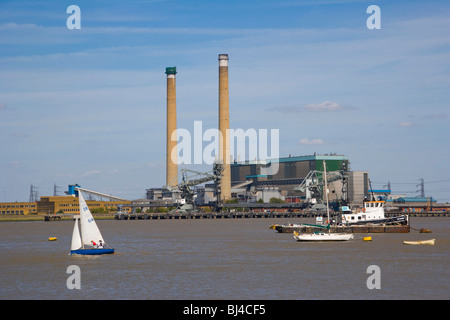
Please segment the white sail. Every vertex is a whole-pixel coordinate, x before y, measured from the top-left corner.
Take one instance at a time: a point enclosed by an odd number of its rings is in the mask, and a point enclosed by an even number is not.
[[[82,243],[78,226],[78,218],[76,218],[75,221],[72,237],[71,248],[71,250],[77,250],[81,248],[82,247]]]
[[[104,243],[105,242],[87,205],[82,195],[81,191],[79,191],[79,199],[80,215],[81,233],[83,244],[86,245],[92,246],[92,241],[98,244],[100,240]]]

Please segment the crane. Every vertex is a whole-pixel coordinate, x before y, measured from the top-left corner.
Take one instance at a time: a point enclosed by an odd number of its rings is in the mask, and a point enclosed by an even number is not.
[[[124,201],[128,201],[128,200],[110,195],[109,195],[95,191],[90,190],[82,188],[78,186],[74,188],[76,189],[75,190],[81,191],[98,196],[104,198],[106,198],[112,200]]]
[[[179,191],[181,193],[181,197],[185,203],[177,209],[190,211],[195,209],[194,198],[194,191],[192,187],[198,185],[211,181],[214,181],[214,194],[216,198],[216,210],[221,205],[221,193],[220,184],[222,177],[223,165],[218,163],[214,163],[213,170],[209,172],[200,172],[188,169],[181,169],[179,173],[165,186],[163,188],[173,192]],[[181,182],[178,182],[181,177]]]
[[[306,200],[310,202],[311,204],[315,204],[318,199],[323,199],[323,193],[324,181],[323,177],[324,173],[323,171],[311,170],[307,175],[300,185],[294,188],[295,192],[296,191],[304,192],[306,196]],[[346,191],[345,181],[347,181],[345,171],[330,171],[326,173],[327,177],[327,182],[331,183],[335,181],[342,180],[343,182],[343,193],[347,192]],[[318,201],[321,202],[321,200]]]

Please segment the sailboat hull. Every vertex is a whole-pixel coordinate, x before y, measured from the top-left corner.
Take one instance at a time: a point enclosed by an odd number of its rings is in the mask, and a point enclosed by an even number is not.
[[[91,249],[83,249],[71,250],[71,255],[75,254],[80,255],[95,255],[112,254],[114,253],[114,249],[110,248],[93,248]]]
[[[351,239],[353,239],[353,234],[347,234],[325,233],[313,233],[311,234],[300,234],[294,235],[294,239],[298,241],[347,241]]]

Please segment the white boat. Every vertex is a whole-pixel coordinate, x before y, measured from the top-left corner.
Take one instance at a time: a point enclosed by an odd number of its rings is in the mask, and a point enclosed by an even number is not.
[[[434,245],[435,243],[435,239],[431,239],[427,240],[411,241],[403,241],[404,244],[411,245]]]
[[[353,234],[349,233],[331,233],[328,225],[328,232],[324,232],[306,233],[300,234],[296,232],[294,234],[294,238],[298,241],[347,241],[353,238]],[[324,191],[326,195],[327,215],[327,221],[330,221],[329,213],[328,194],[327,182],[326,171],[326,164],[324,159],[323,163],[324,171]]]
[[[326,233],[322,232],[320,233],[298,234],[294,234],[294,238],[298,241],[346,241],[354,238],[353,234],[347,233]]]
[[[81,231],[81,236],[78,227],[78,217],[75,218],[75,222],[73,230],[70,254],[89,255],[95,255],[110,254],[114,253],[114,248],[105,248],[106,244],[102,235],[84,199],[80,190],[78,190],[79,198],[80,216],[79,216]]]
[[[345,225],[372,224],[395,224],[393,223],[407,224],[408,220],[407,215],[403,215],[389,218],[385,217],[385,213],[384,209],[385,201],[363,201],[363,207],[352,211],[349,207],[342,207],[342,224]]]

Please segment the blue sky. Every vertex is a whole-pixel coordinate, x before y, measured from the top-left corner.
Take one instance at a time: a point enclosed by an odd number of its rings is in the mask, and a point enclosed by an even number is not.
[[[52,195],[54,183],[66,191],[68,184],[78,183],[86,188],[130,199],[143,198],[147,188],[162,186],[165,182],[165,119],[166,97],[165,67],[177,66],[177,101],[178,127],[192,130],[194,121],[202,120],[204,128],[217,128],[218,106],[218,53],[229,53],[230,124],[232,128],[280,129],[280,156],[334,153],[348,155],[352,170],[368,170],[374,188],[381,188],[390,181],[393,192],[415,197],[421,177],[425,182],[425,193],[443,202],[450,201],[449,131],[450,45],[450,4],[446,1],[326,1],[260,0],[256,1],[72,0],[3,1],[0,8],[0,201],[28,201],[30,184],[37,186],[40,196]],[[70,30],[66,27],[67,7],[74,4],[81,8],[81,30]],[[373,3],[381,8],[381,30],[368,30],[366,8]]]

